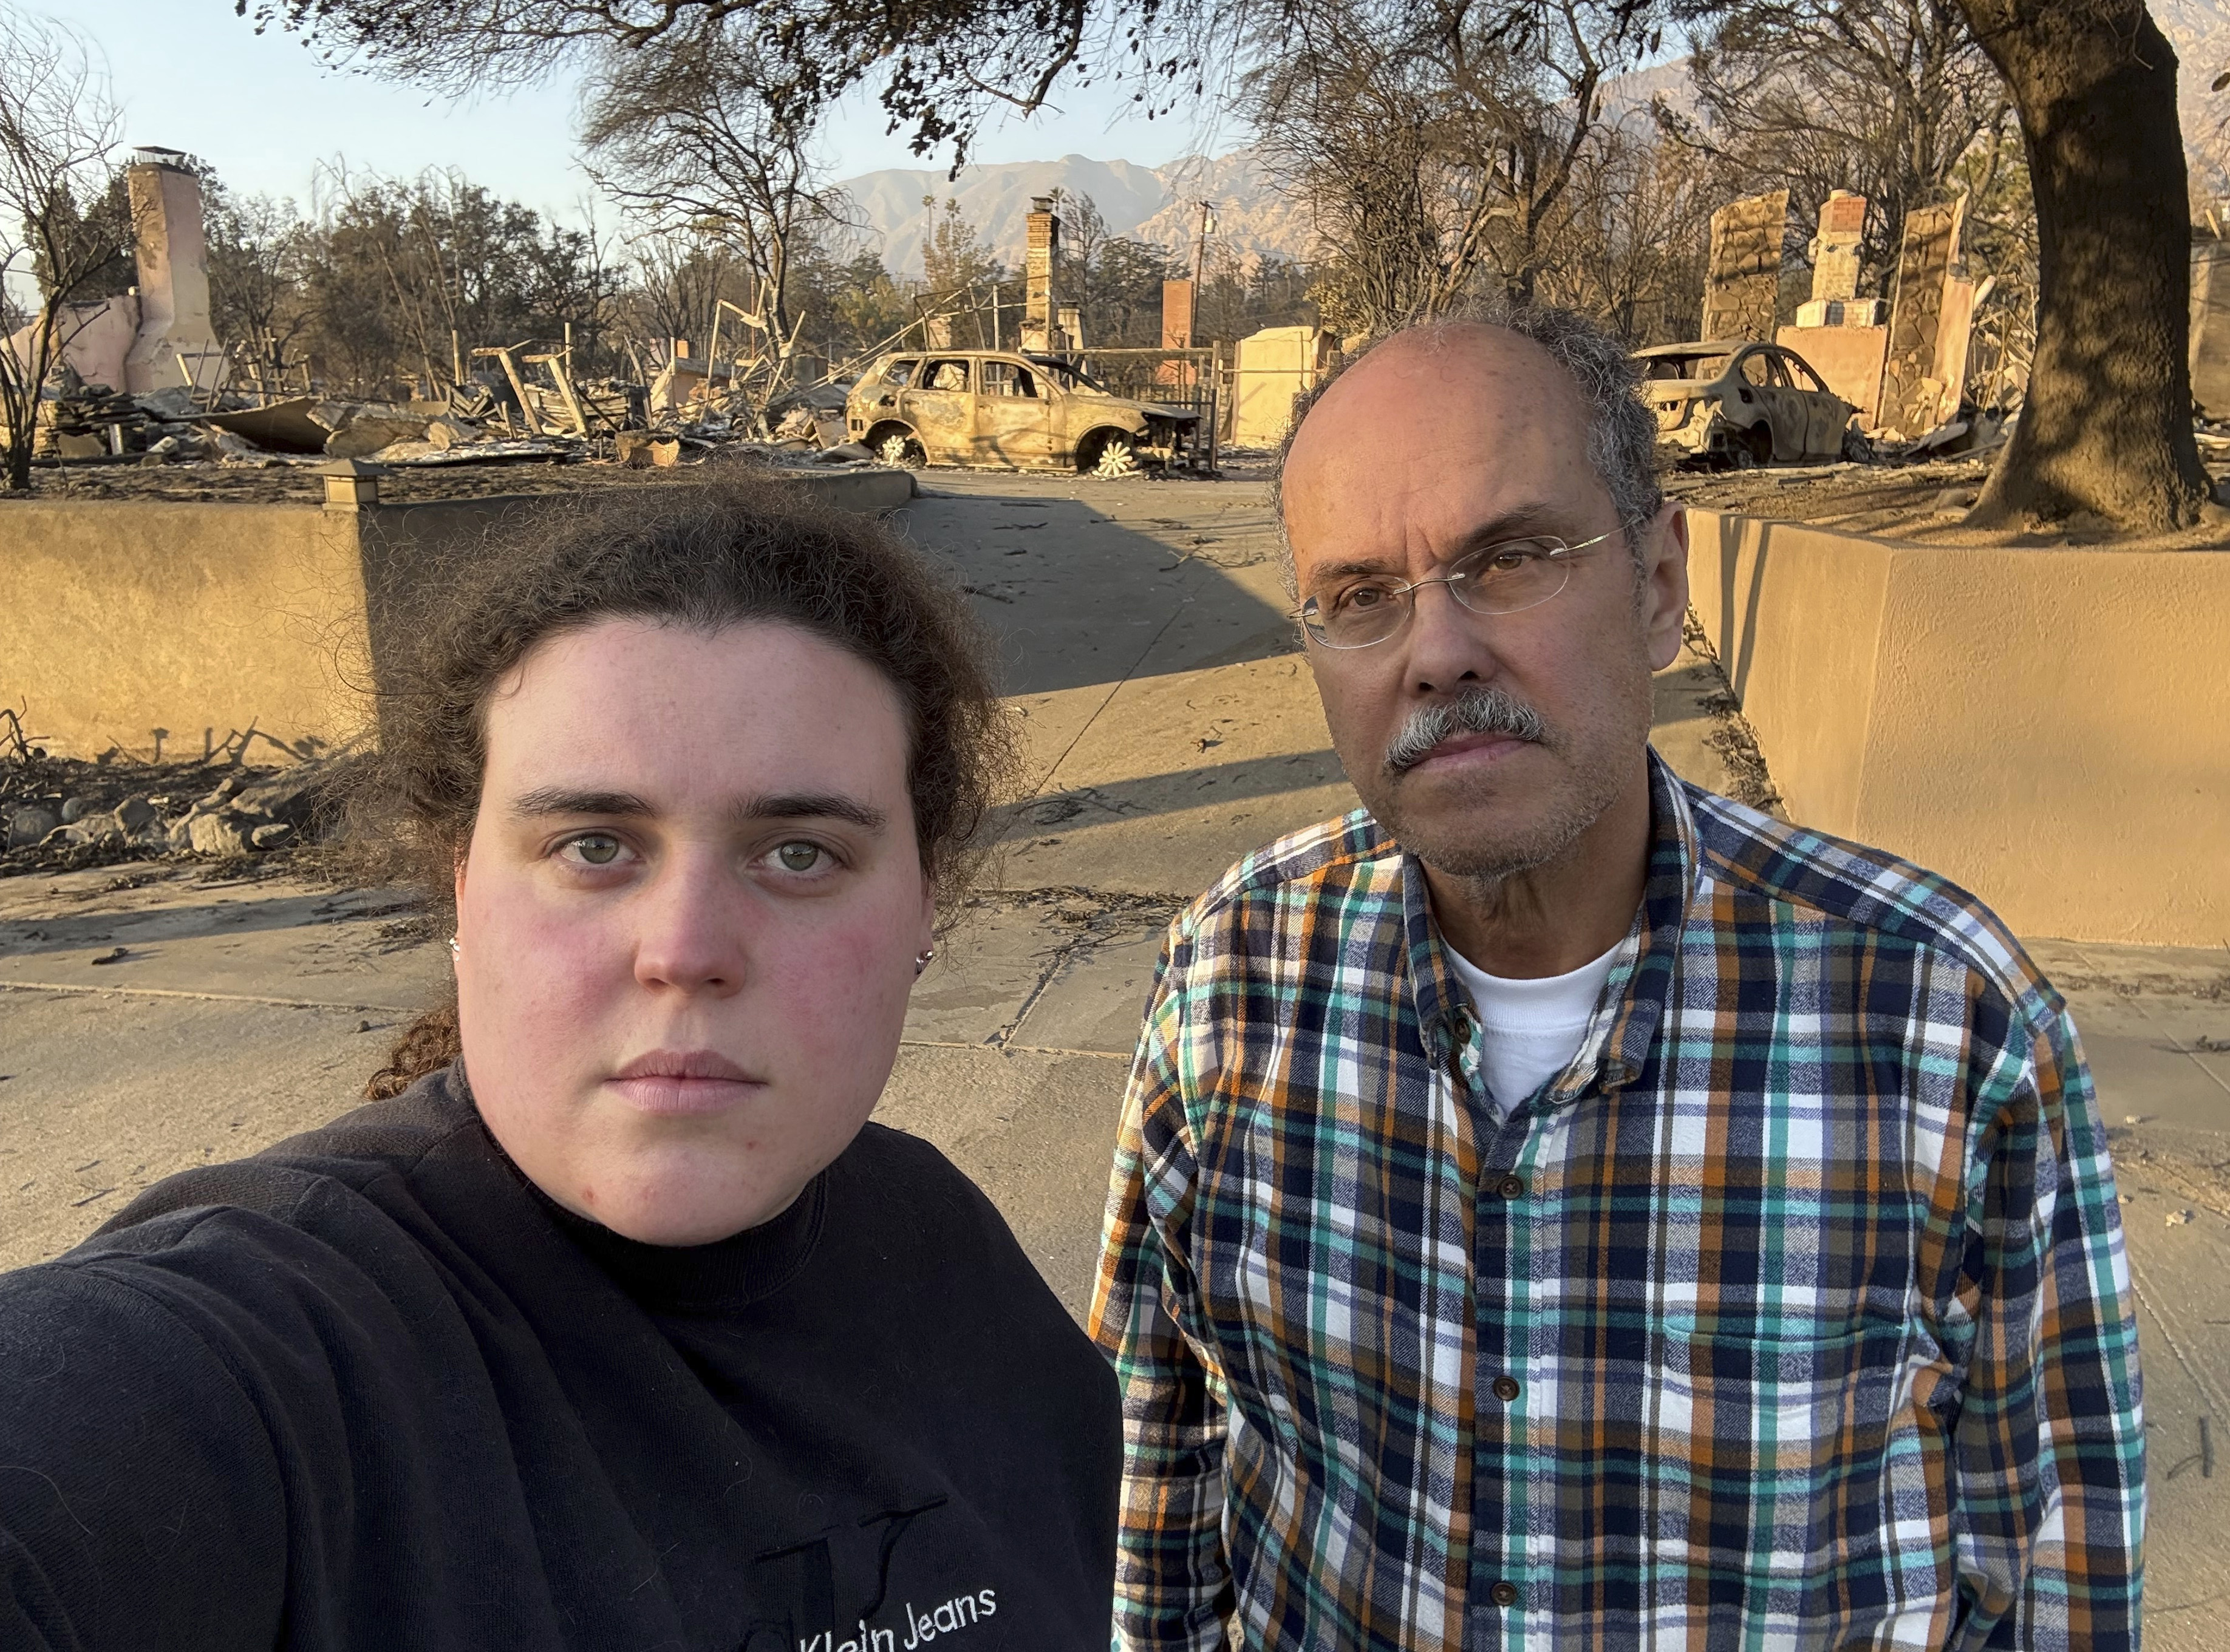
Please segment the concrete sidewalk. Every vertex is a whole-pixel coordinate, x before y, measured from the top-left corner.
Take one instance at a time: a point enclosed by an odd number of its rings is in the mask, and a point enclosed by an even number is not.
[[[953,563],[1002,640],[1009,685],[1028,730],[1028,793],[1011,813],[1003,856],[921,981],[880,1117],[934,1141],[990,1192],[1062,1299],[1080,1314],[1088,1295],[1116,1114],[1162,935],[1170,916],[1248,849],[1352,806],[1286,612],[1273,533],[1257,485],[936,472],[899,522]],[[155,865],[0,881],[0,1269],[66,1250],[159,1176],[313,1127],[350,1106],[403,1023],[445,989],[446,954],[397,891],[330,890],[291,878],[212,882],[194,865]],[[2230,952],[2112,948],[2036,940],[2031,948],[2072,1002],[2113,1132],[2143,1322],[2154,1506],[2148,1628],[2153,1646],[2192,1652],[2220,1642],[2210,1618],[2230,1591],[2219,1533],[2230,1526],[2230,1462],[2218,1462],[2230,1386]],[[1691,655],[1660,677],[1655,740],[1676,769],[1717,790],[1737,787],[1717,668]]]

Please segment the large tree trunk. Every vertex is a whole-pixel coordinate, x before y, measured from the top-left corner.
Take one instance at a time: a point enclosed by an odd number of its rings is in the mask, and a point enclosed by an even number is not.
[[[2186,165],[2176,113],[2176,57],[2139,0],[1959,0],[1983,48],[2007,80],[2019,111],[2033,190],[2040,254],[2037,340],[2029,388],[2014,434],[1969,520],[1980,526],[2089,510],[2130,528],[2156,530],[2193,524],[2209,488],[2194,440],[2188,358],[2189,241]]]

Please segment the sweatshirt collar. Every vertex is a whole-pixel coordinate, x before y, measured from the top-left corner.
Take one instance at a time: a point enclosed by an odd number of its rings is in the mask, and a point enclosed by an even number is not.
[[[791,1282],[807,1264],[823,1229],[828,1194],[828,1170],[815,1176],[786,1209],[767,1221],[714,1243],[689,1246],[663,1246],[632,1240],[564,1206],[532,1181],[505,1152],[482,1119],[478,1123],[492,1154],[507,1169],[554,1227],[631,1299],[648,1311],[686,1314],[732,1310],[770,1297]],[[447,1075],[450,1088],[469,1103],[470,1093],[460,1059]]]
[[[692,1246],[661,1246],[633,1240],[569,1211],[535,1189],[561,1231],[628,1296],[648,1310],[686,1314],[741,1308],[774,1295],[794,1280],[809,1260],[821,1233],[825,1212],[827,1172],[814,1179],[786,1210],[764,1223],[712,1244]]]

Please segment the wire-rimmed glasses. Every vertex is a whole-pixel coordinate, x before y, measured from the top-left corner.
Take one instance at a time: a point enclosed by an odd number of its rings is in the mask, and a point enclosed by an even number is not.
[[[1627,524],[1572,544],[1553,536],[1530,536],[1482,546],[1455,560],[1442,575],[1412,583],[1376,573],[1343,576],[1327,591],[1311,595],[1294,614],[1318,643],[1333,649],[1361,649],[1391,639],[1407,625],[1416,592],[1433,584],[1446,584],[1453,599],[1471,612],[1486,615],[1514,614],[1545,603],[1559,594],[1568,582],[1572,557],[1626,530]]]

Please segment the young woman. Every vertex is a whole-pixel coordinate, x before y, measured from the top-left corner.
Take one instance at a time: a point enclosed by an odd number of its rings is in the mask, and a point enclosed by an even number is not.
[[[932,955],[934,920],[1009,755],[979,635],[949,583],[874,524],[726,491],[568,511],[487,551],[428,606],[421,670],[384,704],[375,800],[391,802],[454,914],[457,1002],[402,1046],[408,1088],[249,1160],[172,1177],[59,1261],[0,1277],[0,1649],[693,1649],[732,1652],[1105,1648],[1109,1628],[1120,1427],[1113,1379],[978,1191],[930,1146],[867,1122],[894,1062],[911,983]]]

